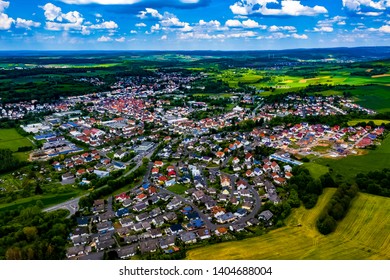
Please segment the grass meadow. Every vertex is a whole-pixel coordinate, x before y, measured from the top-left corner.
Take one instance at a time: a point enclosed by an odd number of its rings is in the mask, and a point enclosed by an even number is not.
[[[15,129],[1,129],[0,132],[0,148],[5,149],[9,149],[14,152],[16,152],[17,151],[19,147],[26,146],[33,146],[31,142],[25,137],[21,136]]]
[[[365,173],[370,171],[379,170],[390,167],[390,136],[387,136],[375,150],[365,150],[366,154],[362,155],[351,155],[347,157],[340,159],[332,159],[320,158],[312,160],[314,163],[328,167],[333,170],[334,174],[339,174],[349,180],[353,180],[357,173]]]
[[[355,260],[366,259],[390,259],[390,218],[388,214],[390,210],[390,199],[361,193],[355,199],[347,215],[339,224],[336,231],[326,236],[321,235],[316,228],[316,221],[319,215],[334,193],[336,189],[325,189],[316,206],[312,210],[307,210],[302,207],[294,210],[286,222],[286,226],[272,231],[261,236],[238,241],[228,242],[194,249],[187,252],[187,259],[214,259],[218,260],[239,259],[311,259],[328,260],[351,259]]]

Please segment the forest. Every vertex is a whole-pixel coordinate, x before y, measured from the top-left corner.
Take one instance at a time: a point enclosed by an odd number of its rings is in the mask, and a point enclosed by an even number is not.
[[[22,164],[19,160],[14,157],[12,151],[8,149],[0,149],[0,173],[11,171],[16,169],[23,165]]]
[[[381,171],[372,171],[365,174],[361,173],[357,174],[356,178],[356,182],[358,186],[361,191],[376,195],[384,196],[386,197],[390,197],[390,169],[386,168]]]
[[[31,260],[35,259],[48,260],[57,260],[64,259],[68,235],[74,225],[72,219],[67,219],[68,211],[62,210],[48,213],[41,210],[42,205],[38,201],[36,206],[22,209],[0,212],[0,259],[7,260]]]

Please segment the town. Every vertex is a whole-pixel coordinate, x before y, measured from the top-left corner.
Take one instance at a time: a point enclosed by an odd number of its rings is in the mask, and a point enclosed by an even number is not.
[[[31,135],[40,148],[31,151],[29,161],[47,163],[38,170],[45,178],[43,185],[59,181],[62,185],[92,191],[129,175],[143,167],[141,179],[118,192],[95,199],[79,198],[47,210],[67,209],[74,218],[77,224],[69,235],[69,246],[65,257],[71,259],[102,259],[109,254],[122,259],[157,253],[181,256],[182,250],[197,243],[218,242],[240,238],[275,226],[275,215],[269,205],[277,205],[289,197],[279,192],[294,175],[294,167],[302,165],[308,156],[339,158],[357,154],[360,149],[377,145],[386,129],[380,126],[362,125],[345,127],[323,123],[310,123],[303,121],[293,124],[283,123],[272,125],[272,121],[290,116],[304,119],[309,116],[342,116],[354,112],[371,116],[375,112],[358,105],[350,98],[341,96],[304,96],[290,93],[275,103],[251,93],[234,93],[224,98],[216,96],[203,102],[193,95],[186,96],[185,91],[197,86],[196,82],[205,74],[186,75],[179,72],[167,73],[157,72],[154,77],[134,78],[120,78],[110,91],[63,98],[51,104],[39,104],[35,101],[7,104],[1,108],[1,117],[15,120],[24,118],[28,114],[45,113],[41,122],[27,123],[20,128]],[[210,100],[230,104],[228,109],[210,104]],[[14,172],[15,178],[23,178],[23,174]],[[206,118],[198,117],[204,111]],[[100,81],[83,79],[88,82]]]

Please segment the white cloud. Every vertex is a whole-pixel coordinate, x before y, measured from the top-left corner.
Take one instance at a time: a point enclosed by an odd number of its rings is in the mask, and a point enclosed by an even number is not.
[[[0,30],[9,30],[11,27],[14,22],[15,24],[15,20],[7,15],[8,14],[3,13],[5,9],[6,9],[9,7],[10,3],[9,1],[4,1],[0,0]]]
[[[264,39],[262,38],[276,40],[288,38],[301,39],[306,40],[304,39],[308,39],[308,36],[305,34],[300,35],[296,33],[290,34],[285,34],[281,32],[275,32],[270,35],[266,37],[261,37],[261,36],[256,39]]]
[[[193,28],[191,27],[189,23],[180,21],[180,19],[175,15],[171,13],[165,12],[162,16],[157,10],[149,8],[146,8],[145,11],[141,11],[137,16],[142,19],[149,17],[149,16],[155,19],[158,19],[158,23],[151,27],[151,34],[152,33],[159,30],[172,31],[179,30],[183,32],[187,32],[192,31]],[[144,26],[140,24],[139,24],[139,26]]]
[[[161,40],[167,40],[168,36],[167,38],[167,35],[163,35],[161,38]]]
[[[82,30],[85,36],[87,31],[83,30],[83,23],[84,19],[82,15],[77,11],[72,11],[67,13],[63,13],[61,9],[51,3],[48,3],[41,8],[45,11],[44,14],[47,21],[45,27],[47,30],[56,31],[67,30],[65,31],[72,30]]]
[[[303,40],[308,39],[308,36],[305,34],[300,35],[298,34],[292,34],[292,37],[296,39],[305,39]]]
[[[102,36],[98,38],[97,41],[100,42],[108,42],[113,41],[113,39],[109,37],[105,36]]]
[[[137,27],[144,27],[148,26],[144,23],[138,23],[134,25]]]
[[[247,28],[249,29],[254,28],[265,29],[268,27],[264,25],[261,25],[257,22],[251,19],[247,19],[247,20],[241,22],[241,21],[235,19],[233,20],[229,19],[231,20],[227,20],[225,24],[226,27],[235,28]]]
[[[184,39],[182,40],[191,39],[210,40],[220,39],[221,40],[225,39],[227,37],[223,34],[218,34],[200,33],[188,32],[186,33],[182,33],[178,35],[179,39]]]
[[[325,7],[317,5],[313,7],[305,6],[301,4],[301,1],[291,0],[283,0],[279,2],[278,0],[240,0],[229,7],[232,12],[237,15],[242,15],[246,16],[252,14],[259,14],[273,16],[282,16],[286,15],[291,16],[315,16],[320,14],[324,14],[329,13]],[[274,4],[280,4],[281,6],[279,9],[275,8],[268,8],[267,5],[271,3]]]
[[[139,33],[135,30],[131,30],[130,33],[132,34],[136,34]]]
[[[264,25],[261,25],[257,22],[251,19],[249,19],[247,20],[242,22],[243,27],[246,28],[259,28],[263,29]]]
[[[385,10],[390,7],[390,1],[388,0],[381,0],[377,1],[367,0],[342,0],[343,7],[344,7],[351,11],[356,12],[360,12],[362,9],[367,8],[377,10]]]
[[[97,13],[94,15],[98,18],[102,18],[103,16],[101,14]]]
[[[114,40],[117,42],[125,42],[125,37],[121,37]]]
[[[381,27],[378,29],[380,32],[386,33],[390,33],[390,25],[385,25]]]
[[[227,37],[230,38],[241,38],[254,37],[258,36],[256,35],[258,34],[252,31],[247,31],[245,32],[236,33],[228,34]]]
[[[9,17],[7,14],[1,13],[0,14],[0,30],[7,30],[11,28],[11,26],[15,21],[14,19]]]
[[[88,26],[83,26],[81,32],[82,35],[90,35],[91,32],[90,31],[87,27]]]
[[[4,12],[4,10],[8,8],[10,4],[10,2],[8,1],[4,1],[0,0],[0,13]]]
[[[346,25],[345,18],[346,20],[346,17],[340,16],[336,16],[332,18],[328,18],[323,20],[319,20],[317,23],[316,27],[312,30],[308,30],[306,31],[319,32],[324,32],[329,33],[334,31],[334,29],[333,25],[335,24],[341,26]]]
[[[383,14],[383,12],[357,12],[358,15],[369,16],[375,17],[379,16]]]
[[[51,3],[48,3],[41,8],[45,11],[44,14],[47,20],[52,21],[56,20],[61,21],[62,21],[62,11],[60,7],[58,7]]]
[[[37,27],[41,26],[41,23],[32,21],[33,20],[29,20],[18,18],[16,20],[16,28],[20,28],[31,29],[33,27]]]
[[[118,27],[117,23],[116,23],[113,21],[106,21],[100,24],[97,24],[89,26],[89,28],[94,29],[117,29]]]
[[[296,29],[296,27],[292,26],[278,26],[275,25],[271,26],[267,29],[271,32],[278,32],[283,31],[294,32],[298,31]]]
[[[371,28],[367,29],[368,31],[373,32],[387,33],[390,33],[390,25],[385,25],[381,26],[381,27],[377,29],[375,28]],[[356,30],[359,31],[361,30]]]
[[[142,19],[144,19],[150,16],[153,18],[163,19],[163,15],[162,15],[155,9],[150,8],[146,8],[145,11],[140,11],[138,15],[136,16]]]
[[[187,22],[184,27],[180,29],[182,32],[188,32],[193,30],[193,29]]]
[[[315,27],[313,31],[316,32],[326,32],[328,33],[333,32],[334,28],[333,30],[333,27],[329,26],[323,26],[319,28],[317,27]]]
[[[169,13],[165,14],[163,18],[160,22],[162,26],[171,27],[183,27],[187,25],[188,25],[188,23],[182,22],[174,15],[172,14],[167,14]]]
[[[227,20],[225,24],[225,26],[230,27],[242,27],[242,23],[238,20]]]
[[[159,25],[158,23],[154,25],[151,27],[151,32],[155,32],[161,29],[160,23]]]
[[[217,28],[221,26],[221,23],[220,22],[216,20],[212,20],[208,22],[204,21],[205,20],[200,20],[199,23],[200,27],[201,26],[216,27],[217,27]]]

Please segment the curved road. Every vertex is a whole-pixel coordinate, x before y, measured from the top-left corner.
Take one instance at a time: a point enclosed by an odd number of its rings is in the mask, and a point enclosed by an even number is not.
[[[75,214],[78,210],[79,209],[78,205],[80,198],[87,196],[89,193],[83,195],[64,202],[51,207],[49,207],[42,210],[45,212],[50,212],[55,211],[61,209],[65,209],[69,211],[70,211],[70,216]],[[137,169],[142,165],[142,161],[143,157],[137,160],[137,165],[123,175],[121,176],[127,176],[131,173],[135,171]],[[149,159],[152,155],[156,148],[155,146],[145,157]],[[109,185],[105,185],[100,188],[106,187]]]

